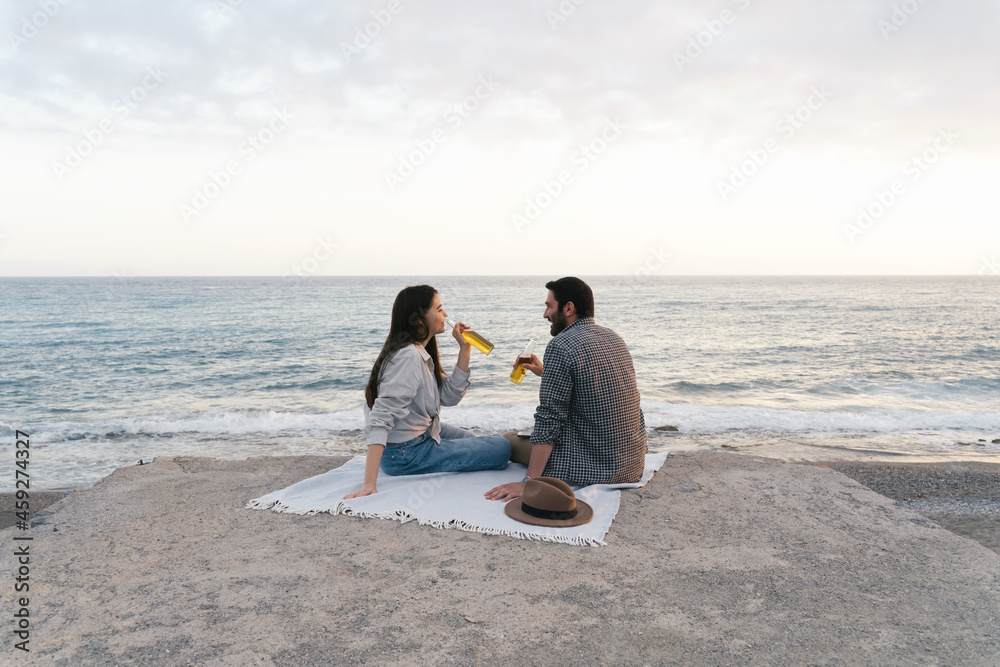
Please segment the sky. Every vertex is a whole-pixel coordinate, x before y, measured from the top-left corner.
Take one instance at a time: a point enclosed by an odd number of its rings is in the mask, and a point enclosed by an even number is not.
[[[989,0],[759,0],[599,2],[595,0],[280,2],[226,0],[126,3],[98,0],[9,1],[0,5],[0,276],[325,275],[469,275],[1000,274],[1000,214],[995,184],[1000,178],[1000,51],[996,46],[1000,4]]]

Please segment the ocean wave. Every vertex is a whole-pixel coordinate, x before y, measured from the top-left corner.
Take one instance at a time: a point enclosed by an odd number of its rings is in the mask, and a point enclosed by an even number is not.
[[[886,433],[928,430],[971,430],[1000,434],[1000,412],[950,412],[927,410],[860,407],[838,410],[804,410],[746,405],[710,405],[643,400],[642,405],[648,430],[668,424],[677,427],[681,433],[700,434],[743,432],[804,433]],[[117,441],[139,438],[194,438],[217,439],[304,437],[321,438],[334,434],[361,434],[364,428],[363,411],[359,408],[319,413],[303,413],[255,410],[207,413],[150,415],[93,422],[55,421],[35,426],[33,437],[36,442]],[[442,421],[483,434],[530,427],[534,424],[534,403],[513,404],[484,403],[449,407],[442,409]],[[0,433],[14,431],[11,426],[0,422]]]
[[[955,379],[922,381],[911,379],[895,379],[873,376],[859,376],[836,378],[809,383],[798,380],[781,380],[758,378],[742,381],[696,382],[681,380],[661,385],[660,390],[680,396],[740,394],[750,392],[763,398],[776,390],[783,395],[795,394],[836,398],[854,397],[860,395],[952,403],[965,400],[1000,404],[1000,378],[969,376]]]
[[[709,405],[643,400],[642,406],[648,431],[664,425],[674,425],[683,433],[717,433],[737,431],[759,432],[824,433],[858,432],[887,433],[920,430],[970,429],[1000,433],[1000,412],[949,412],[929,410],[898,410],[861,407],[849,410],[829,411],[802,410],[744,405]],[[532,425],[535,405],[531,404],[513,405],[484,404],[476,406],[458,406],[444,410],[441,417],[446,421],[481,432],[498,432]]]
[[[679,392],[677,393],[703,394],[720,392],[724,393],[738,391],[746,391],[760,386],[775,387],[776,383],[768,381],[764,386],[758,383],[744,382],[730,382],[704,383],[690,382],[681,380],[667,384],[667,388]]]
[[[824,433],[853,432],[886,433],[925,430],[967,429],[981,431],[1000,432],[1000,412],[946,412],[933,410],[858,408],[851,410],[811,411],[743,405],[715,406],[685,403],[681,404],[655,401],[642,401],[648,428],[664,425],[675,425],[681,432],[704,433],[735,431],[802,432]]]
[[[318,413],[301,413],[255,410],[203,413],[149,415],[92,422],[72,421],[53,421],[35,426],[31,437],[38,443],[82,441],[119,441],[140,438],[217,438],[221,439],[303,437],[320,438],[334,434],[362,434],[364,427],[363,413],[360,405],[355,409]],[[485,404],[484,405],[447,407],[442,410],[442,420],[481,434],[496,433],[532,425],[535,406],[531,404],[507,405]],[[0,434],[7,430],[12,433],[13,428],[0,423]]]
[[[337,432],[360,432],[364,425],[362,410],[358,409],[323,413],[299,413],[267,411],[151,415],[94,422],[54,422],[42,425],[33,436],[37,442],[53,442],[77,440],[118,440],[137,437],[167,437],[184,435],[212,438],[302,436],[319,437]]]

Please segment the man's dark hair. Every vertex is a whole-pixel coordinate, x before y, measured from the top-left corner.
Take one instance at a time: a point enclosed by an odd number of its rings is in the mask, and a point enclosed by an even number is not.
[[[594,301],[592,289],[581,279],[574,277],[565,277],[546,283],[545,287],[552,291],[557,302],[558,308],[561,312],[565,304],[569,302],[574,303],[577,318],[594,317]]]

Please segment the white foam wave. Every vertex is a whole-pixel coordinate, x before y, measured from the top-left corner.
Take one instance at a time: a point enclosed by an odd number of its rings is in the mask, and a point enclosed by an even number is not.
[[[642,405],[648,430],[667,424],[677,426],[681,432],[702,433],[734,431],[812,432],[816,433],[861,432],[886,433],[933,429],[967,429],[1000,432],[1000,412],[952,412],[911,409],[884,409],[861,407],[852,410],[830,411],[809,411],[746,405],[709,405],[643,400]],[[502,405],[483,404],[466,406],[462,405],[443,409],[442,416],[444,421],[481,432],[502,432],[508,429],[530,427],[533,423],[535,404]]]
[[[737,431],[796,432],[855,432],[886,433],[934,429],[960,429],[1000,432],[1000,412],[945,412],[929,410],[860,408],[837,411],[809,411],[745,405],[708,405],[647,400],[642,403],[648,429],[668,424],[675,426],[683,433],[705,433]],[[39,442],[117,439],[135,437],[202,437],[211,438],[326,437],[339,432],[360,434],[364,429],[363,411],[359,408],[323,413],[299,413],[264,411],[154,415],[97,422],[56,422],[47,424],[32,437]],[[481,433],[495,433],[532,426],[535,404],[524,403],[511,405],[483,404],[443,408],[442,421]]]
[[[129,436],[171,436],[185,434],[197,434],[213,437],[255,436],[260,437],[289,435],[300,436],[320,436],[339,431],[358,431],[364,427],[363,413],[359,409],[324,413],[296,413],[269,411],[153,415],[92,423],[70,422],[58,422],[47,424],[35,437],[40,443],[91,437],[106,438]]]
[[[1000,431],[1000,412],[945,412],[929,410],[861,408],[849,411],[808,411],[741,405],[716,405],[682,404],[651,401],[643,401],[643,407],[648,428],[667,424],[675,426],[682,432],[707,433],[734,430],[792,432],[862,432],[885,433],[932,429],[965,429],[991,431]]]

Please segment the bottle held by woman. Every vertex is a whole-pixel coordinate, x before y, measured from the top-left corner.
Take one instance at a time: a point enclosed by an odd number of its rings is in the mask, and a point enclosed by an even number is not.
[[[469,328],[465,328],[462,333],[465,340],[478,350],[487,355],[493,350],[494,344],[478,333]],[[455,324],[450,318],[445,320],[447,328],[454,328]]]

